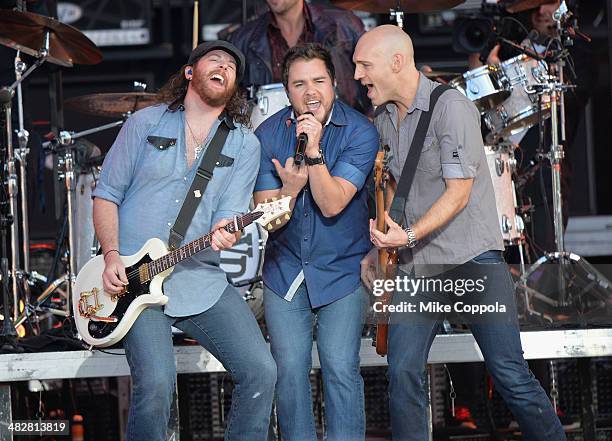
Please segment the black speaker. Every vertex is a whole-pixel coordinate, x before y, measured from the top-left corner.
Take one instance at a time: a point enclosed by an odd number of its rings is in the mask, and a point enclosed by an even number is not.
[[[120,46],[147,45],[151,43],[151,2],[147,0],[124,0],[120,1],[104,0],[94,3],[87,0],[72,0],[71,2],[58,2],[58,17],[60,21],[73,26],[80,30],[99,47]]]

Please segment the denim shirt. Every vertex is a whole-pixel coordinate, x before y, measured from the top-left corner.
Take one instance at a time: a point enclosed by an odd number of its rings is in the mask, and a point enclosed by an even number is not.
[[[335,100],[330,122],[324,127],[321,146],[330,175],[348,180],[357,188],[357,193],[340,214],[329,218],[323,216],[314,199],[308,185],[299,193],[290,221],[281,229],[271,233],[267,241],[263,272],[264,282],[278,295],[290,300],[287,295],[303,274],[312,308],[324,306],[353,292],[360,285],[360,260],[371,248],[369,237],[366,179],[372,168],[379,147],[377,131],[366,117],[339,100]],[[277,158],[284,165],[287,158],[294,155],[296,147],[296,125],[293,119],[291,107],[287,107],[263,122],[255,132],[262,145],[261,166],[254,191],[261,191],[282,188],[282,183],[270,159]]]
[[[184,114],[182,110],[170,111],[165,104],[139,110],[126,121],[104,161],[101,176],[92,195],[115,203],[119,208],[119,250],[121,255],[135,254],[149,238],[157,237],[167,243],[170,229],[175,221],[202,157],[221,121],[215,121],[198,159],[188,169],[184,136]],[[247,212],[259,165],[260,147],[257,137],[238,124],[229,134],[222,150],[222,155],[187,231],[183,244],[204,236],[218,221]],[[225,273],[219,266],[219,253],[208,248],[175,266],[170,276],[165,279],[163,289],[169,299],[164,312],[171,316],[186,316],[201,313],[214,305],[228,285]],[[153,137],[170,138],[166,143],[152,143]]]

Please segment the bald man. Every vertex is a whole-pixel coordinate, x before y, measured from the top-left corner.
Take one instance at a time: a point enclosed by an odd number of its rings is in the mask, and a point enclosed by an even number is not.
[[[412,41],[400,28],[388,25],[375,28],[362,36],[354,52],[355,78],[368,88],[368,96],[377,108],[375,121],[382,143],[390,146],[390,175],[388,202],[392,199],[421,115],[432,111],[430,122],[422,148],[400,225],[387,216],[388,233],[382,234],[371,221],[370,236],[375,247],[362,263],[362,275],[366,284],[376,283],[371,271],[378,248],[397,248],[400,256],[400,277],[414,278],[423,283],[418,291],[403,292],[396,286],[393,303],[408,302],[415,306],[407,312],[392,314],[388,339],[389,387],[393,440],[420,441],[428,439],[427,398],[425,387],[425,369],[431,344],[447,310],[459,314],[462,321],[469,324],[498,390],[518,420],[526,440],[559,441],[567,439],[548,398],[523,359],[515,304],[513,283],[502,255],[503,243],[497,217],[493,190],[480,133],[480,116],[473,103],[456,90],[444,91],[434,107],[430,106],[430,95],[439,84],[429,80],[415,68]],[[498,310],[484,314],[470,314],[495,304]]]

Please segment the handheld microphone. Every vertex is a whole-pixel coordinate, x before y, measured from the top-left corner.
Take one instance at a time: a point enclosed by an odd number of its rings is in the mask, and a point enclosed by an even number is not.
[[[297,142],[296,151],[294,157],[294,161],[295,165],[299,166],[304,160],[305,154],[305,149],[307,145],[308,141],[308,135],[305,133],[300,133],[297,137]],[[304,112],[307,114],[313,115],[313,112]]]

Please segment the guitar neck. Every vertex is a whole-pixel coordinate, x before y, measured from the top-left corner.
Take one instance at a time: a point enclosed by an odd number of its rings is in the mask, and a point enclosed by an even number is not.
[[[148,280],[161,273],[173,267],[182,261],[189,258],[211,246],[214,230],[207,234],[172,251],[165,255],[146,264],[148,268]],[[235,222],[230,223],[223,227],[226,231],[233,234],[251,224],[254,219],[253,213],[249,213],[236,218]]]

